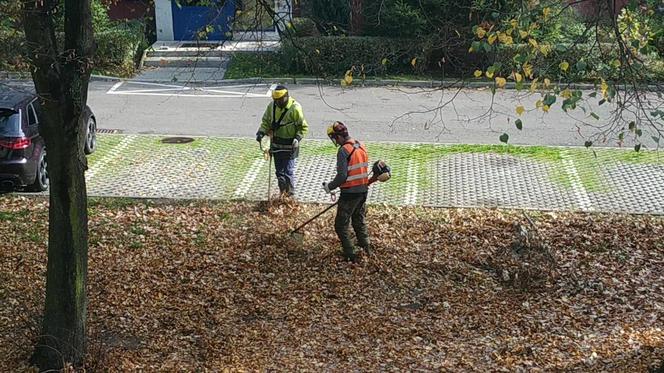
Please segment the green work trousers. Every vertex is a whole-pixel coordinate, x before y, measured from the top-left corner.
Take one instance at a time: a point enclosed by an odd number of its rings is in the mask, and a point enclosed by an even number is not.
[[[357,245],[362,248],[369,249],[369,239],[365,221],[366,209],[367,192],[362,193],[342,193],[339,199],[335,221],[335,230],[341,242],[344,255],[350,259],[355,259],[356,253],[349,230],[349,225],[351,222],[357,239]]]

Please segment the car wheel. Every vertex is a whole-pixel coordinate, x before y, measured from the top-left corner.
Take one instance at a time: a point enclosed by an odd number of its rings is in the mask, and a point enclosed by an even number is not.
[[[84,148],[85,154],[89,154],[93,153],[96,149],[97,142],[96,137],[96,130],[97,128],[95,118],[91,116],[88,116],[86,124],[86,133],[85,146]]]
[[[28,189],[34,192],[39,192],[46,191],[49,186],[49,179],[48,175],[47,166],[46,150],[47,149],[43,148],[39,157],[37,168],[35,181]]]

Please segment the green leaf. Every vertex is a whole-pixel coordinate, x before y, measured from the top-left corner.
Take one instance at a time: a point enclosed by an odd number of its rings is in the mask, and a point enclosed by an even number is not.
[[[507,143],[509,139],[509,135],[507,133],[503,133],[499,138],[500,141],[504,143]]]
[[[599,101],[598,104],[599,106],[603,105],[606,101],[606,99],[603,99]]]
[[[637,129],[635,132],[638,137],[642,136],[642,131],[641,129]]]
[[[660,137],[655,136],[651,136],[652,140],[657,144],[661,143],[660,142]]]
[[[486,42],[482,42],[482,46],[486,53],[487,51],[487,53],[491,52],[492,48],[493,47]]]
[[[584,146],[587,148],[591,147],[593,143],[592,141],[588,140],[586,142],[585,140]]]
[[[591,92],[588,96],[591,98],[595,98],[597,96],[597,92]]]
[[[515,122],[516,127],[518,130],[522,130],[523,126],[522,120],[521,119],[517,119]]]
[[[594,119],[599,120],[599,117],[596,113],[592,112],[590,114]]]
[[[618,136],[619,141],[623,141],[624,139],[624,132],[621,132]]]
[[[576,64],[576,69],[579,71],[585,71],[587,67],[587,64],[583,61],[578,61]]]
[[[634,130],[636,127],[636,123],[633,121],[631,121],[628,126],[628,127],[630,131],[634,131]]]
[[[639,152],[641,148],[641,144],[638,144],[634,146],[634,150],[637,152]]]
[[[551,107],[556,101],[556,97],[557,96],[548,94],[544,96],[543,104],[548,106]]]

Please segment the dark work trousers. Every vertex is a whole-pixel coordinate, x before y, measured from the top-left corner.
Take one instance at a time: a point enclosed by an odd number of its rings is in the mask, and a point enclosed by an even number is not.
[[[295,167],[296,163],[295,159],[291,159],[291,152],[275,152],[273,155],[275,168],[275,172],[279,188],[281,193],[286,193],[289,195],[293,195],[295,191]]]
[[[341,242],[344,255],[350,259],[354,259],[356,253],[351,238],[349,230],[349,224],[352,220],[353,229],[357,238],[357,243],[361,248],[368,249],[369,243],[367,228],[365,223],[367,192],[362,193],[342,193],[339,199],[335,221],[335,230]]]

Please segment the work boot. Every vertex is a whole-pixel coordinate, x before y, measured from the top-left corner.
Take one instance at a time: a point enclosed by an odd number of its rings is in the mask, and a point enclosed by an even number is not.
[[[349,249],[344,249],[343,254],[344,258],[348,261],[354,263],[358,263],[360,257],[359,252],[354,248]]]

